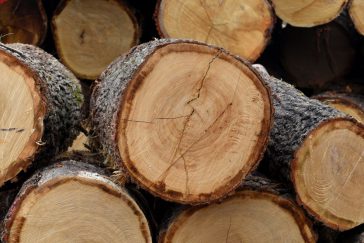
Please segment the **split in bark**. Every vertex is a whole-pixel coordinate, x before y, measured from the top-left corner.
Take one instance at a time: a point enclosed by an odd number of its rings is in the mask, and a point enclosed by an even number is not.
[[[83,242],[152,242],[147,220],[139,207],[125,189],[114,183],[106,176],[102,170],[89,164],[69,160],[60,162],[37,173],[26,182],[21,189],[8,212],[3,224],[2,238],[4,242],[64,242],[68,241]]]
[[[0,36],[1,42],[6,43],[24,43],[29,44],[38,45],[42,44],[46,34],[47,28],[47,18],[41,0],[10,0],[0,4]]]
[[[96,79],[105,68],[118,56],[126,52],[133,46],[138,44],[140,36],[140,29],[133,11],[121,0],[100,0],[96,1],[80,0],[64,0],[58,7],[52,20],[53,33],[56,44],[57,51],[63,63],[71,69],[78,77],[86,79]]]
[[[276,13],[283,21],[288,23],[293,26],[302,27],[311,27],[319,25],[325,24],[336,18],[342,11],[345,7],[348,0],[338,0],[332,1],[320,0],[302,1],[280,0],[271,0]]]
[[[190,208],[183,211],[171,220],[170,224],[164,232],[162,230],[159,241],[160,243],[181,242],[303,242],[316,242],[316,236],[311,227],[311,223],[306,217],[302,209],[285,195],[280,194],[280,190],[277,190],[277,186],[265,179],[254,176],[249,176],[246,181],[244,187],[231,196],[218,203],[214,203],[207,206]]]
[[[68,70],[53,57],[36,47],[23,44],[0,44],[0,68],[1,72],[0,93],[0,187],[4,182],[13,178],[21,171],[26,169],[35,157],[39,159],[52,156],[67,149],[78,133],[77,127],[81,119],[81,109],[83,98],[78,81]]]
[[[91,102],[93,129],[109,159],[127,171],[133,180],[154,194],[168,200],[192,204],[212,201],[222,197],[235,188],[248,173],[255,168],[265,149],[271,122],[271,110],[270,99],[267,89],[248,64],[219,48],[192,41],[174,40],[157,40],[136,47],[131,52],[115,61],[101,76],[94,90]]]
[[[364,186],[361,182],[364,172],[364,125],[336,110],[314,99],[310,99],[292,86],[269,75],[261,65],[255,65],[269,87],[272,93],[274,109],[274,122],[267,151],[270,162],[272,173],[277,172],[287,180],[292,180],[299,201],[315,218],[333,229],[346,230],[364,223],[364,200],[363,196]]]
[[[202,0],[186,0],[182,1],[176,0],[160,0],[156,7],[155,17],[156,25],[161,37],[170,38],[182,38],[193,39],[207,43],[220,46],[244,58],[254,61],[259,57],[265,48],[270,38],[271,32],[273,28],[275,20],[273,12],[269,2],[265,0],[212,1]]]

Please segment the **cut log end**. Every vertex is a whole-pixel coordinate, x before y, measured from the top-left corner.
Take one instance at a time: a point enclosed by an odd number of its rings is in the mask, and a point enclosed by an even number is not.
[[[218,199],[236,187],[241,181],[255,166],[265,148],[271,120],[271,105],[267,89],[248,65],[218,49],[199,44],[187,43],[168,44],[156,50],[147,60],[129,84],[122,102],[118,136],[118,146],[125,165],[133,177],[145,187],[164,199],[186,203],[199,203]]]
[[[215,45],[221,46],[235,54],[239,55],[252,61],[255,61],[263,51],[269,39],[275,20],[270,4],[265,0],[254,0],[246,1],[242,0],[236,1],[206,1],[190,0],[186,1],[170,0],[161,0],[156,10],[156,24],[161,36],[168,38],[184,38],[193,39]]]
[[[140,31],[136,20],[129,9],[118,0],[111,0],[94,1],[80,0],[81,1],[70,0],[61,5],[54,16],[52,21],[53,25],[53,32],[58,54],[62,60],[78,77],[88,79],[96,79],[105,68],[118,56],[126,52],[139,41]]]
[[[364,222],[364,212],[363,208],[364,200],[362,196],[364,189],[364,185],[360,182],[364,175],[364,125],[348,119],[335,119],[321,125],[308,135],[303,144],[296,153],[293,163],[292,178],[300,201],[314,216],[327,225],[333,228],[341,230],[346,230],[354,227]]]
[[[69,241],[78,242],[152,242],[147,222],[141,210],[130,196],[123,190],[104,177],[89,171],[71,171],[64,174],[63,166],[70,166],[66,164],[62,164],[42,175],[42,179],[38,184],[30,186],[18,197],[7,215],[5,237],[6,242],[65,242]]]
[[[41,101],[42,98],[36,86],[33,74],[15,58],[0,50],[0,70],[2,77],[0,84],[0,185],[16,176],[20,171],[27,167],[29,162],[29,158],[33,157],[35,152],[40,144],[36,142],[41,140],[43,133],[43,120],[45,113],[45,108]]]
[[[47,18],[41,0],[31,0],[27,1],[3,1],[0,5],[0,38],[1,42],[6,43],[24,43],[36,45],[40,45],[43,41],[46,35],[47,29]]]
[[[198,242],[303,242],[315,242],[315,237],[310,226],[302,211],[290,201],[279,196],[269,193],[246,190],[238,193],[219,204],[213,204],[203,208],[191,209],[184,212],[174,220],[160,240],[161,243]]]
[[[349,7],[349,13],[352,20],[357,31],[362,35],[364,35],[364,2],[360,0],[352,0]]]
[[[273,5],[276,13],[283,21],[288,23],[293,26],[302,27],[311,27],[324,24],[329,22],[337,17],[341,12],[344,8],[348,0],[327,1],[325,0],[301,1],[279,0],[272,0]]]

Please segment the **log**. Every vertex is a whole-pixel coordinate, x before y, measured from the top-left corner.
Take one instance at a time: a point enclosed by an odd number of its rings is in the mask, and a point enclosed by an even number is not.
[[[362,123],[364,123],[364,96],[358,94],[346,93],[341,93],[333,91],[329,91],[329,92],[322,93],[314,96],[312,98],[319,100],[324,103],[332,107],[349,115],[350,115],[358,121]]]
[[[80,78],[93,80],[97,78],[104,69],[117,57],[123,53],[127,52],[132,46],[138,44],[141,33],[139,25],[133,11],[127,5],[124,0],[101,0],[97,1],[79,0],[69,0],[67,1],[62,1],[55,12],[52,21],[52,29],[58,55],[64,64],[67,66]]]
[[[274,113],[274,122],[267,151],[271,171],[279,174],[288,181],[291,181],[297,194],[297,199],[315,219],[336,230],[346,230],[364,223],[364,200],[362,196],[364,191],[364,185],[359,182],[363,179],[364,167],[364,126],[352,118],[314,99],[310,99],[292,86],[269,75],[261,65],[255,65],[265,81],[266,85],[270,87],[273,99]]]
[[[355,27],[355,28],[359,34],[364,35],[364,2],[359,0],[351,0],[349,6],[348,5],[349,13],[349,14],[353,23]]]
[[[89,164],[69,160],[59,162],[34,174],[29,180],[25,182],[9,210],[3,222],[2,239],[4,243],[14,242],[87,242],[152,242],[147,220],[137,204],[123,187],[116,184],[100,169]]]
[[[43,5],[41,0],[28,0],[24,1],[20,0],[11,0],[0,3],[0,36],[1,42],[6,43],[23,43],[37,45],[41,45],[45,38],[47,30],[47,18],[44,10]]]
[[[289,80],[296,86],[300,88],[323,89],[331,83],[340,80],[344,76],[349,73],[354,65],[356,54],[355,44],[349,29],[344,22],[335,21],[328,24],[312,28],[304,28],[288,27],[283,30],[280,41],[279,54],[279,58]]]
[[[244,187],[239,189],[236,193],[230,196],[219,203],[213,203],[207,206],[191,207],[172,217],[167,228],[160,233],[159,243],[184,242],[303,242],[316,242],[316,236],[312,229],[311,222],[305,215],[303,210],[291,200],[285,192],[275,184],[266,179],[254,176],[249,176],[245,183]]]
[[[261,55],[270,39],[271,33],[275,22],[275,18],[270,3],[265,0],[255,0],[245,1],[245,0],[231,1],[184,0],[186,1],[172,0],[159,0],[155,12],[155,20],[158,32],[162,38],[183,38],[192,39],[222,47],[234,53],[251,61],[255,61]]]
[[[97,81],[91,99],[91,118],[93,130],[101,145],[100,150],[108,157],[109,163],[114,164],[129,174],[132,180],[155,195],[171,201],[194,204],[210,202],[222,197],[234,189],[249,172],[255,168],[265,149],[271,122],[271,105],[268,91],[249,64],[219,48],[192,41],[162,39],[146,43],[134,48],[126,55],[113,62]]]
[[[337,17],[343,10],[346,6],[348,0],[339,0],[331,1],[321,0],[301,1],[279,0],[271,0],[276,14],[285,22],[293,26],[302,27],[311,27],[320,25],[325,24],[331,21]]]
[[[0,89],[0,186],[6,181],[13,179],[20,171],[27,169],[35,157],[39,160],[49,157],[66,150],[78,133],[77,127],[81,119],[81,109],[83,98],[78,79],[52,56],[38,48],[34,46],[23,44],[11,44],[5,45],[0,43],[0,74],[1,78]]]

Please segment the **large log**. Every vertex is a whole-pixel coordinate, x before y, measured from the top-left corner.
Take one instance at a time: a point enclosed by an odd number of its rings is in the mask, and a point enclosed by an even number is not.
[[[311,221],[305,216],[304,212],[290,197],[286,190],[264,178],[253,176],[249,176],[242,187],[234,194],[218,203],[213,203],[207,206],[193,207],[184,210],[172,216],[166,229],[160,232],[159,243],[184,242],[298,242],[302,242],[311,243],[316,242],[316,236],[312,229]]]
[[[35,156],[39,159],[52,156],[62,151],[66,150],[78,133],[77,127],[81,119],[81,109],[83,98],[78,80],[61,64],[55,58],[36,47],[23,44],[13,44],[5,45],[0,43],[0,73],[1,79],[0,88],[0,185],[13,178],[21,171],[26,169],[31,163]]]
[[[326,104],[349,115],[350,115],[359,121],[359,122],[364,123],[364,96],[358,94],[348,93],[344,93],[332,91],[331,92],[327,92],[316,95],[311,98],[317,99]]]
[[[249,64],[219,48],[192,41],[162,39],[140,45],[125,56],[119,58],[102,74],[95,87],[91,101],[91,113],[94,131],[102,146],[102,152],[106,154],[109,160],[128,173],[134,181],[157,196],[182,203],[199,203],[212,201],[222,197],[235,188],[248,173],[255,168],[265,149],[271,122],[271,106],[268,91]]]
[[[82,0],[69,0],[61,2],[54,14],[52,21],[52,28],[58,54],[64,64],[70,68],[79,78],[95,80],[105,68],[117,57],[123,53],[127,52],[132,46],[138,44],[141,33],[140,28],[134,13],[123,0],[100,0],[96,1]]]
[[[276,13],[282,20],[288,23],[293,26],[302,27],[311,27],[320,25],[325,24],[336,18],[346,6],[348,0],[338,0],[332,1],[320,0],[302,1],[280,0],[272,0],[273,5]]]
[[[310,99],[290,85],[269,75],[261,65],[255,65],[272,92],[274,111],[274,122],[266,155],[270,158],[270,170],[279,174],[287,180],[292,182],[296,192],[298,201],[304,206],[307,211],[317,219],[333,229],[346,230],[364,223],[364,200],[363,196],[364,190],[364,185],[361,181],[364,173],[364,126],[352,118],[314,99]]]
[[[24,1],[20,0],[8,0],[0,3],[0,38],[1,42],[6,43],[23,43],[37,45],[41,45],[46,35],[47,29],[47,18],[44,10],[43,5],[41,0],[28,0]]]
[[[104,242],[152,242],[147,220],[137,204],[125,189],[115,183],[100,169],[92,165],[71,160],[64,160],[34,174],[30,179],[25,182],[9,210],[2,224],[2,239],[4,243],[19,242]]]
[[[182,38],[193,39],[207,43],[220,46],[251,61],[255,61],[264,50],[270,39],[271,34],[275,21],[273,12],[269,2],[265,0],[256,0],[218,1],[196,0],[186,0],[182,1],[176,0],[159,0],[156,8],[155,17],[156,25],[161,37],[168,38]]]

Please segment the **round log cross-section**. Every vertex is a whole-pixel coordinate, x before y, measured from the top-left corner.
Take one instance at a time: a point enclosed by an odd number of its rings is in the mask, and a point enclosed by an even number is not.
[[[94,128],[104,147],[113,160],[122,164],[135,181],[153,193],[165,199],[185,203],[200,203],[218,199],[232,190],[256,165],[266,146],[271,120],[271,105],[268,91],[259,78],[248,64],[221,49],[190,41],[159,40],[138,46],[127,55],[117,60],[102,74],[93,94],[92,102]]]

